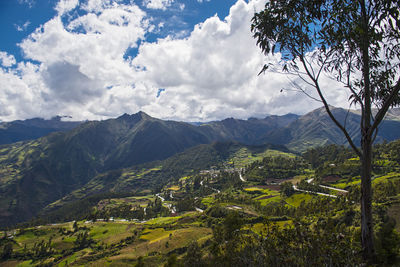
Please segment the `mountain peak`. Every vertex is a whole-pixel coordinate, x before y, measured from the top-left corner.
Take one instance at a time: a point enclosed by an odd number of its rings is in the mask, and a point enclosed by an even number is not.
[[[134,114],[130,115],[126,113],[117,118],[117,120],[132,124],[135,124],[139,122],[139,121],[146,120],[151,118],[151,116],[150,116],[144,112],[140,111]]]

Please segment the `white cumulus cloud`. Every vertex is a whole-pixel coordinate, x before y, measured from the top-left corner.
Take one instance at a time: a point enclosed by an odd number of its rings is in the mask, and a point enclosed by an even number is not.
[[[160,31],[170,22],[154,20],[133,2],[126,4],[118,0],[89,0],[85,1],[61,0],[55,7],[58,12],[56,16],[41,26],[19,44],[27,61],[17,63],[12,55],[0,51],[0,59],[3,66],[0,70],[0,120],[22,119],[37,116],[48,118],[57,115],[69,115],[76,119],[104,119],[118,116],[123,113],[134,113],[142,110],[158,118],[192,121],[222,119],[228,117],[261,117],[269,114],[304,113],[322,105],[318,102],[312,101],[300,92],[293,91],[291,80],[301,83],[298,79],[273,72],[257,76],[265,62],[279,63],[280,55],[265,57],[257,46],[250,30],[251,19],[255,11],[263,7],[265,1],[257,0],[249,1],[239,0],[230,8],[229,15],[223,19],[213,16],[198,24],[190,31],[184,31],[180,34],[175,33],[153,42],[146,42],[146,33]],[[343,106],[347,104],[346,94],[328,78],[324,78],[321,82],[332,105]],[[163,9],[172,4],[172,0],[144,0],[146,7]],[[138,55],[132,59],[127,53],[130,49],[138,49]],[[174,21],[184,21],[178,16]]]
[[[55,8],[58,13],[59,14],[61,15],[74,9],[79,5],[79,0],[60,0],[57,4]]]
[[[58,114],[65,115],[71,115],[77,119],[100,119],[118,115],[124,112],[120,109],[125,105],[114,105],[115,111],[109,108],[106,100],[113,101],[122,100],[111,95],[118,88],[119,92],[129,92],[133,90],[135,82],[133,75],[135,70],[125,58],[127,50],[137,47],[139,41],[143,38],[149,25],[144,19],[146,14],[137,6],[132,4],[127,5],[117,2],[105,1],[99,2],[89,1],[82,8],[94,10],[75,18],[66,23],[62,21],[60,13],[66,14],[75,7],[64,1],[58,4],[60,14],[44,24],[19,44],[24,53],[25,58],[40,63],[32,64],[37,69],[29,72],[29,76],[18,69],[3,71],[0,81],[8,85],[3,88],[3,103],[9,97],[18,98],[19,92],[35,89],[35,94],[31,94],[33,101],[14,108],[10,98],[7,112],[2,112],[3,120],[27,117],[21,114],[29,114],[29,117],[35,116],[50,117]],[[13,57],[2,52],[1,57],[3,67],[7,67],[16,63]],[[16,87],[21,88],[21,91],[16,90],[12,95],[6,92],[11,83]],[[128,112],[136,111],[129,108]],[[49,115],[43,114],[44,109]],[[21,92],[21,99],[25,97]],[[103,109],[100,105],[106,105]]]
[[[318,102],[313,102],[302,93],[285,90],[281,92],[282,88],[291,88],[290,79],[282,74],[270,72],[265,75],[257,75],[266,61],[278,64],[280,60],[280,54],[266,58],[257,47],[250,31],[250,22],[255,10],[263,6],[262,1],[253,1],[249,3],[239,0],[230,10],[229,14],[223,21],[216,16],[208,19],[195,27],[190,36],[184,39],[178,39],[170,37],[160,40],[155,43],[146,43],[141,46],[137,58],[133,59],[133,64],[146,69],[137,76],[142,80],[156,88],[165,88],[165,92],[152,106],[152,111],[162,110],[159,114],[175,119],[200,120],[219,119],[230,116],[245,118],[252,116],[264,116],[268,114],[284,114],[289,112],[302,113],[322,105]],[[336,100],[342,95],[340,91],[333,91],[335,95],[333,99],[336,105],[341,104]]]
[[[171,6],[174,1],[175,0],[144,0],[143,3],[143,5],[150,9],[157,9],[166,10],[167,7]]]
[[[2,51],[0,51],[0,61],[2,66],[6,67],[10,67],[16,64],[16,61],[14,56]]]

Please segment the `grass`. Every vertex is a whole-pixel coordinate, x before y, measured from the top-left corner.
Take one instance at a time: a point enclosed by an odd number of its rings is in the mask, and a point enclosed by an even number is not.
[[[269,226],[270,228],[274,225],[278,226],[279,228],[283,228],[293,223],[292,220],[286,220],[284,221],[278,221],[270,222],[270,224],[258,223],[251,225],[247,225],[243,227],[244,230],[249,229],[258,234],[263,234],[267,233]]]
[[[26,267],[33,266],[32,260],[28,260],[26,261],[22,261],[24,262],[17,264],[19,265],[15,265],[18,267]],[[12,266],[11,264],[10,266]]]
[[[287,182],[291,182],[292,184],[296,184],[300,182],[300,181],[304,179],[309,178],[309,176],[305,175],[297,175],[299,176],[295,176],[291,179],[287,180]]]
[[[349,186],[360,184],[361,182],[360,178],[353,178],[351,179],[345,179],[339,180],[339,181],[335,183],[333,183],[329,184],[333,187],[339,188],[340,189],[344,189]]]
[[[247,187],[249,188],[244,188],[245,191],[249,191],[252,192],[257,191],[261,192],[264,190],[262,188],[258,187]]]
[[[48,226],[44,226],[39,229],[35,228],[30,228],[26,230],[27,231],[21,234],[17,234],[14,238],[14,239],[20,247],[20,249],[22,249],[24,245],[25,244],[26,244],[28,248],[33,247],[34,243],[38,243],[42,241],[43,239],[46,243],[51,238],[56,237],[58,234],[58,228],[56,229]]]
[[[389,173],[385,175],[377,177],[374,179],[373,179],[372,183],[379,183],[385,181],[389,179],[400,178],[400,174],[396,172],[392,172],[390,173]]]
[[[172,186],[166,189],[169,190],[176,191],[180,190],[179,186],[175,185]]]
[[[117,206],[121,204],[126,203],[134,205],[147,206],[147,203],[150,201],[154,202],[153,201],[155,200],[155,196],[153,195],[149,195],[145,196],[141,196],[135,197],[137,196],[122,198],[116,198],[110,199],[110,202],[108,203],[101,202],[104,204],[106,204],[107,207]]]
[[[275,202],[280,202],[282,199],[280,195],[277,195],[270,197],[272,195],[262,195],[252,199],[260,202],[260,204],[264,206],[270,203]],[[267,197],[269,198],[266,198]]]
[[[295,157],[295,155],[293,154],[275,150],[268,149],[260,153],[254,153],[247,148],[243,148],[239,149],[236,153],[234,153],[232,157],[227,160],[227,163],[231,163],[230,164],[234,163],[236,168],[243,168],[252,163],[256,161],[260,161],[265,157],[273,157],[278,156],[291,157]]]
[[[344,189],[349,186],[354,185],[360,184],[361,182],[360,178],[358,177],[354,177],[351,179],[342,179],[335,183],[331,183],[331,186],[342,189]],[[374,177],[372,178],[372,182],[373,184],[382,182],[387,180],[390,179],[400,178],[400,174],[396,172],[392,172],[385,175]]]
[[[308,202],[313,198],[312,195],[304,193],[296,193],[291,196],[285,199],[286,202],[290,205],[295,207],[299,207],[302,202]]]
[[[129,225],[133,226],[134,224],[126,222],[97,222],[92,226],[91,227],[90,232],[90,236],[95,240],[101,241],[107,244],[118,242],[123,239],[127,237],[132,235],[132,233],[128,228]]]
[[[251,192],[261,192],[259,193],[269,195],[273,195],[277,194],[278,191],[273,190],[266,188],[254,186],[252,187],[244,188],[244,191]]]
[[[204,197],[201,202],[203,202],[201,203],[207,206],[207,207],[212,205],[213,203],[214,205],[215,199],[212,197]]]
[[[87,248],[76,252],[69,256],[58,264],[58,266],[68,266],[78,260],[82,257],[86,255],[91,252],[91,249]]]
[[[166,254],[169,252],[178,248],[185,247],[192,241],[201,239],[203,243],[213,235],[211,229],[203,227],[189,227],[168,231],[164,230],[163,228],[149,229],[145,230],[145,234],[141,236],[141,242],[139,243],[133,244],[125,248],[121,249],[120,254],[109,258],[113,261],[136,259],[140,256],[145,256],[155,254]]]
[[[163,228],[157,228],[155,229],[148,229],[142,232],[142,234],[140,238],[143,240],[149,241],[151,243],[155,242],[167,237],[174,232],[174,230],[170,231],[167,231]]]
[[[150,220],[145,223],[147,225],[166,224],[172,224],[179,220],[183,216],[178,216],[174,217],[161,217],[155,218]]]

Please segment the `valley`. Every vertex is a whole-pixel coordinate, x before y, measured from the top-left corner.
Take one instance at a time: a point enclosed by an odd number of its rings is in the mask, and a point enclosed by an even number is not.
[[[177,266],[192,266],[197,263],[206,266],[212,263],[231,264],[252,259],[256,255],[247,255],[246,250],[252,247],[255,253],[267,263],[271,259],[253,246],[261,248],[279,240],[285,231],[291,232],[291,239],[287,248],[294,253],[296,242],[300,242],[312,252],[331,251],[347,255],[341,263],[351,265],[359,263],[361,259],[355,254],[349,254],[350,249],[357,249],[356,235],[359,230],[359,178],[353,175],[354,169],[360,167],[349,149],[333,145],[310,150],[302,156],[266,147],[243,146],[236,143],[215,143],[214,147],[223,156],[203,168],[176,175],[157,190],[144,189],[126,196],[119,194],[99,196],[86,209],[82,207],[82,199],[78,200],[80,193],[73,199],[66,198],[49,206],[58,205],[63,215],[58,214],[58,223],[54,223],[55,213],[50,212],[38,220],[21,227],[3,231],[1,244],[12,244],[12,257],[2,262],[8,266],[54,265],[59,266],[170,266],[171,262]],[[392,221],[400,222],[398,214],[389,220],[384,210],[391,210],[391,215],[400,202],[399,141],[376,147],[374,187],[374,204],[379,227],[377,233],[383,235],[381,253],[395,253],[394,249],[386,246],[388,241],[395,242],[400,238],[393,230],[399,226]],[[322,248],[296,239],[294,230],[309,236],[308,227],[316,228],[323,235],[341,236],[327,241]],[[166,163],[162,161],[134,173],[132,169],[124,170],[120,177],[145,177],[162,171]],[[189,160],[193,154],[189,151],[180,155],[181,160]],[[85,210],[85,213],[67,213],[68,205],[71,210]],[[268,242],[257,237],[271,236]],[[271,253],[280,253],[281,244]],[[47,215],[50,219],[53,223],[45,223]],[[323,263],[324,259],[313,259],[318,263]],[[337,242],[341,242],[343,247],[337,248]],[[311,164],[316,154],[318,161]],[[290,262],[294,264],[298,261],[292,258]],[[387,264],[391,259],[382,258]]]
[[[360,160],[349,148],[328,140],[336,135],[324,128],[317,137],[314,129],[325,123],[319,110],[299,118],[293,116],[271,117],[265,119],[237,120],[232,119],[196,126],[184,123],[158,120],[143,113],[122,116],[112,120],[84,123],[69,131],[52,133],[37,139],[4,145],[0,149],[0,220],[2,227],[0,244],[1,266],[212,266],[216,264],[229,266],[251,262],[256,266],[272,266],[325,265],[333,261],[335,266],[353,266],[361,264],[359,233],[360,229]],[[399,264],[400,186],[400,140],[378,143],[374,148],[373,177],[375,227],[378,261],[385,265]],[[293,135],[292,125],[297,126],[296,137],[303,142],[301,147],[290,141],[281,139]],[[268,132],[270,140],[282,140],[271,144],[260,138],[262,132]],[[310,146],[305,145],[322,139],[326,141]],[[304,135],[309,130],[313,135]],[[325,257],[310,257],[317,254]]]

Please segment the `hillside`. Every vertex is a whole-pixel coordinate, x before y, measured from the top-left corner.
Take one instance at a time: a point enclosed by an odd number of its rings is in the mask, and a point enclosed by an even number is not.
[[[62,117],[55,117],[49,120],[37,118],[25,120],[20,120],[9,122],[0,122],[0,144],[7,144],[16,142],[20,141],[31,140],[36,139],[49,134],[53,132],[62,131],[68,131],[78,126],[81,122],[66,121],[62,121]]]
[[[300,116],[293,114],[289,114],[281,116],[268,116],[262,119],[251,118],[247,120],[243,120],[231,118],[226,119],[201,125],[200,124],[200,129],[209,133],[217,139],[228,141],[234,141],[246,144],[261,144],[265,143],[262,137],[270,134],[277,130],[287,126],[291,123],[297,120]]]
[[[319,109],[300,117],[296,115],[270,116],[263,119],[240,120],[231,118],[222,121],[203,124],[199,126],[181,122],[165,121],[151,117],[142,112],[132,115],[124,114],[118,118],[101,121],[90,121],[81,124],[69,131],[53,133],[35,140],[21,142],[0,146],[0,225],[8,225],[28,220],[48,205],[64,198],[73,198],[77,195],[86,196],[126,187],[132,190],[151,189],[172,177],[165,168],[160,170],[158,163],[153,163],[150,178],[137,181],[131,178],[140,175],[143,169],[140,165],[164,160],[197,145],[231,141],[254,145],[260,145],[269,143],[287,146],[291,150],[299,152],[304,151],[308,148],[330,143],[346,144],[340,132],[329,119],[323,109]],[[380,130],[377,140],[392,140],[399,137],[399,121],[386,120]],[[354,138],[358,136],[357,130],[359,118],[357,114],[334,108],[334,112],[342,121],[347,117],[347,126]],[[47,124],[42,121],[31,121],[32,125]],[[120,175],[128,178],[121,181]],[[216,159],[211,156],[208,162]],[[133,172],[133,176],[125,174]]]
[[[1,209],[0,224],[12,223],[28,219],[46,205],[81,187],[98,174],[113,169],[117,169],[156,160],[164,159],[192,146],[212,142],[194,126],[183,123],[162,121],[150,117],[144,113],[138,113],[131,116],[125,115],[115,119],[97,122],[86,122],[66,133],[53,133],[48,136],[32,141],[2,146],[0,164],[2,174],[0,188],[2,193],[0,197]]]
[[[200,145],[170,158],[155,165],[142,166],[134,180],[144,180],[166,168],[198,168],[190,172],[177,172],[154,192],[146,190],[125,195],[114,188],[114,193],[70,202],[70,209],[84,212],[67,214],[68,209],[63,208],[64,221],[59,217],[61,223],[21,227],[3,232],[0,247],[3,252],[0,263],[9,266],[41,266],[46,265],[65,266],[100,266],[107,265],[130,266],[136,265],[151,266],[164,266],[173,263],[177,266],[228,266],[252,264],[256,266],[300,266],[304,264],[315,266],[363,266],[358,235],[360,230],[359,175],[353,171],[359,167],[358,159],[346,147],[331,145],[310,150],[303,157],[264,146],[244,146],[237,143],[216,143],[211,145]],[[378,266],[398,266],[400,237],[397,233],[400,221],[399,211],[400,189],[400,141],[375,146],[373,187],[374,191],[374,210],[377,256]],[[121,175],[116,181],[132,180]],[[135,172],[132,168],[123,171]],[[78,197],[81,192],[72,194]]]
[[[285,144],[290,150],[298,152],[304,152],[309,148],[321,146],[328,144],[347,145],[347,141],[340,129],[332,122],[324,108],[319,108],[300,117],[286,126],[278,129],[266,135],[261,139],[265,142],[277,144]],[[359,145],[360,135],[359,128],[361,116],[355,111],[349,111],[339,108],[332,108],[332,112],[339,122],[346,128],[356,145]],[[385,120],[381,123],[376,140],[377,143],[385,141],[392,141],[400,138],[400,134],[398,130],[400,127],[400,123],[397,109],[393,109],[389,114]]]
[[[137,165],[133,167],[109,171],[96,176],[84,185],[44,208],[40,215],[43,217],[50,217],[54,214],[68,214],[68,210],[89,198],[97,198],[110,193],[114,195],[125,194],[134,195],[160,191],[162,187],[166,184],[177,182],[179,178],[195,174],[204,169],[208,169],[212,167],[221,167],[234,157],[243,151],[247,151],[245,155],[249,157],[247,153],[253,153],[261,155],[272,148],[286,150],[282,147],[269,145],[255,146],[247,146],[232,142],[226,143],[217,142],[212,144],[199,145],[161,161],[156,161],[145,164]]]

